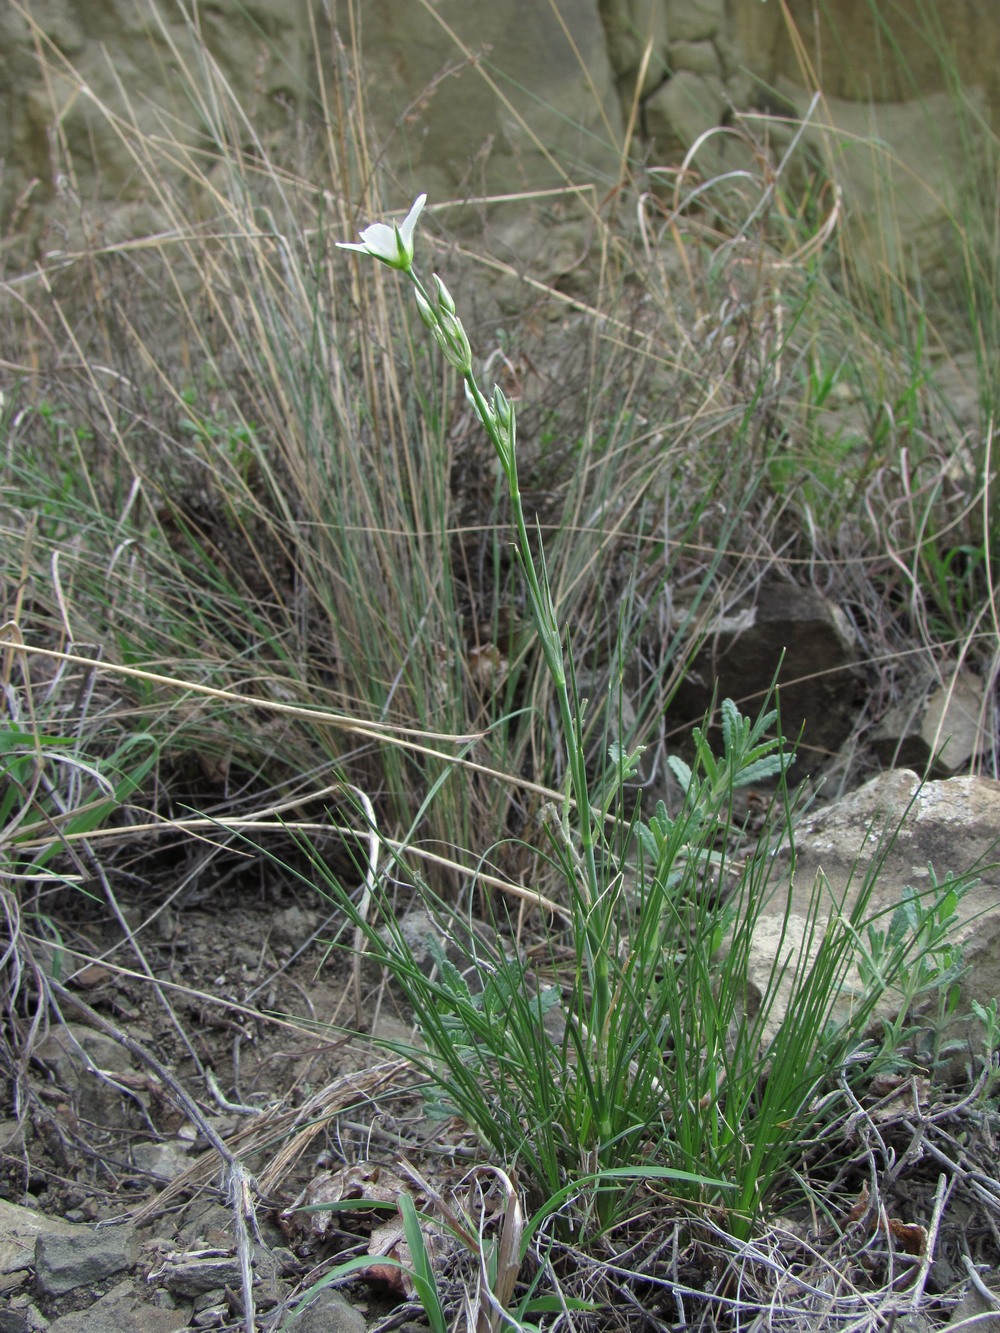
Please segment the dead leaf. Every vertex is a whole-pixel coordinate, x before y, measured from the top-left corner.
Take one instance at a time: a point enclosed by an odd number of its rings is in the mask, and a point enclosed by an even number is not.
[[[853,1224],[859,1222],[865,1215],[869,1209],[870,1197],[870,1193],[867,1181],[865,1181],[862,1186],[857,1199],[852,1206],[848,1215],[848,1223]]]
[[[360,1204],[358,1211],[369,1211],[362,1206],[373,1202],[395,1205],[400,1193],[407,1187],[403,1180],[390,1168],[378,1163],[362,1162],[347,1165],[335,1172],[320,1172],[311,1180],[292,1204],[279,1215],[279,1222],[287,1237],[324,1239],[332,1226],[333,1210],[325,1206],[356,1200]],[[342,1209],[337,1212],[351,1211]]]
[[[902,1249],[906,1254],[916,1257],[921,1258],[926,1254],[928,1235],[927,1229],[919,1224],[908,1224],[897,1218],[888,1218],[887,1223],[887,1229],[892,1238]]]
[[[875,1123],[881,1124],[899,1117],[917,1115],[927,1104],[931,1095],[931,1081],[923,1076],[905,1076],[881,1075],[873,1079],[870,1089],[871,1094],[880,1099],[877,1105],[871,1108],[869,1114]]]

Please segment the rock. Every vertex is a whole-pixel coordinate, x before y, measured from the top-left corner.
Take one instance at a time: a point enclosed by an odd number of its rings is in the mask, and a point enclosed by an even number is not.
[[[70,1230],[58,1233],[43,1233],[38,1235],[35,1247],[36,1279],[40,1290],[50,1298],[86,1284],[95,1284],[131,1266],[135,1259],[134,1232],[127,1226],[104,1226],[96,1229],[77,1225]]]
[[[30,1122],[26,1119],[19,1120],[13,1118],[9,1119],[0,1119],[0,1153],[8,1157],[17,1156],[22,1157],[27,1144],[32,1136],[32,1128]]]
[[[754,2],[730,4],[731,32],[742,49],[743,60],[767,85],[809,64],[820,70],[825,96],[868,102],[901,101],[919,88],[919,101],[955,86],[967,90],[979,86],[997,92],[992,72],[1000,61],[1000,28],[995,0],[935,0],[932,20],[927,25],[917,18],[920,9],[907,9],[907,21],[892,23],[893,58],[887,58],[884,24],[890,8],[873,5],[870,0],[836,0],[836,4],[815,4],[813,0],[788,0],[781,5]],[[934,35],[938,24],[947,25],[948,43],[946,55]],[[926,124],[936,130],[939,126],[928,109]],[[670,0],[675,7],[683,7],[685,0]],[[785,22],[784,13],[791,15],[792,25]]]
[[[229,1319],[228,1303],[222,1302],[197,1310],[192,1319],[192,1327],[200,1329],[222,1327]]]
[[[102,1033],[79,1023],[54,1024],[33,1053],[34,1057],[48,1066],[57,1085],[72,1097],[80,1117],[104,1128],[124,1128],[129,1122],[129,1111],[121,1091],[100,1076],[97,1070],[112,1074],[130,1071],[134,1068],[129,1055],[120,1045]]]
[[[883,281],[887,272],[906,272],[915,247],[919,247],[921,283],[938,293],[952,292],[955,283],[954,250],[957,233],[948,193],[956,179],[956,163],[970,160],[968,124],[973,117],[990,118],[982,88],[969,86],[962,88],[971,108],[963,118],[952,91],[924,92],[919,99],[872,103],[827,95],[804,140],[813,152],[799,159],[792,172],[802,167],[809,173],[821,161],[843,191],[844,242],[849,248],[858,283]],[[812,98],[787,79],[777,80],[777,93],[794,106],[796,115],[804,115]],[[886,196],[886,181],[892,177],[891,197]],[[854,151],[844,151],[844,144],[854,145]],[[926,132],[933,123],[933,136]]]
[[[990,712],[984,682],[968,670],[959,670],[946,680],[933,683],[928,687],[915,683],[910,699],[893,707],[881,721],[872,738],[873,752],[885,762],[903,764],[922,772],[928,769],[944,777],[967,768],[972,761],[991,747],[994,741],[986,722]]]
[[[190,1326],[191,1306],[169,1309],[145,1303],[130,1280],[119,1284],[85,1310],[64,1315],[54,1320],[49,1326],[48,1333],[126,1333],[181,1333],[186,1333]]]
[[[50,1328],[50,1323],[34,1303],[24,1298],[18,1298],[16,1308],[12,1302],[11,1312],[15,1314],[26,1323],[31,1333],[42,1333]]]
[[[726,107],[726,95],[723,82],[717,77],[680,69],[643,101],[648,134],[661,153],[674,154],[686,152],[704,133],[721,125]]]
[[[653,44],[640,94],[644,96],[662,81],[666,68],[667,34],[666,8],[662,0],[598,0],[598,9],[604,30],[608,57],[618,81],[624,103],[630,104],[648,44]]]
[[[719,31],[725,20],[725,0],[666,0],[668,29],[672,41],[700,42],[714,37]]]
[[[241,1289],[242,1277],[239,1261],[233,1252],[213,1250],[193,1251],[166,1257],[161,1265],[148,1274],[146,1282],[164,1287],[175,1295],[195,1297],[211,1291],[224,1290],[227,1286],[236,1290]]]
[[[994,1304],[990,1304],[975,1287],[971,1287],[952,1312],[948,1326],[957,1326],[976,1329],[976,1333],[1000,1333],[1000,1295],[994,1295]]]
[[[718,51],[713,42],[672,42],[669,49],[668,62],[672,71],[686,71],[701,75],[722,76],[722,67]]]
[[[321,921],[318,913],[306,910],[296,904],[277,912],[274,917],[271,933],[271,941],[277,946],[294,950],[304,944]]]
[[[352,1306],[341,1293],[327,1287],[313,1299],[295,1319],[291,1327],[298,1333],[365,1333],[366,1321],[361,1312]]]
[[[489,6],[470,6],[466,0],[438,0],[433,6],[371,0],[366,4],[361,65],[374,135],[388,147],[388,179],[405,178],[438,200],[617,177],[625,105],[630,104],[646,44],[654,43],[642,95],[653,93],[667,66],[669,39],[679,68],[696,80],[669,95],[684,105],[653,114],[670,134],[656,148],[668,152],[682,124],[691,131],[691,104],[701,105],[696,67],[711,107],[699,123],[707,129],[740,86],[772,89],[810,64],[821,71],[826,104],[904,106],[921,145],[915,172],[872,165],[867,151],[842,153],[880,190],[891,173],[893,193],[909,190],[913,174],[929,182],[926,197],[947,200],[941,181],[954,178],[952,130],[960,120],[952,85],[973,94],[982,89],[986,122],[996,124],[1000,91],[994,72],[1000,62],[1000,24],[995,0],[963,0],[949,20],[946,57],[921,21],[894,23],[891,41],[900,58],[888,58],[871,0],[838,0],[836,7],[805,0],[780,6],[751,0],[563,0],[558,10],[534,0],[498,0]],[[29,0],[27,11],[38,26],[37,38],[20,6],[0,6],[0,218],[6,230],[31,233],[42,248],[64,244],[51,213],[59,201],[75,212],[71,188],[104,207],[102,239],[109,244],[169,227],[129,150],[144,136],[156,137],[166,122],[180,145],[158,161],[166,185],[183,152],[202,141],[225,142],[225,114],[208,110],[222,99],[192,97],[182,70],[199,68],[190,25],[176,7],[105,0],[85,23],[74,0]],[[249,7],[211,6],[196,21],[211,59],[263,145],[308,140],[317,127],[316,64],[331,71],[340,59],[332,24],[312,25],[309,7],[273,0],[255,0]],[[122,114],[121,88],[143,88],[117,124],[102,109]],[[499,76],[506,106],[482,76],[486,55]],[[941,133],[946,175],[927,159]],[[42,74],[35,45],[52,51],[53,72]],[[707,47],[713,45],[728,78],[721,86]],[[892,143],[895,126],[882,120],[875,132]],[[695,67],[676,53],[700,47]],[[803,41],[805,56],[798,58],[791,30]],[[809,100],[793,83],[796,106]],[[50,145],[66,144],[68,162]]]
[[[797,782],[807,776],[813,764],[836,752],[853,732],[862,677],[857,646],[850,624],[838,607],[812,590],[778,582],[762,586],[755,601],[720,618],[709,627],[705,646],[697,655],[674,697],[671,719],[700,723],[714,698],[733,698],[744,713],[755,716],[766,696],[780,662],[779,697],[782,729],[786,738],[793,741],[802,729],[802,741],[791,777]]]
[[[32,1333],[32,1325],[24,1315],[12,1310],[0,1310],[0,1333]]]
[[[185,1219],[176,1236],[175,1246],[177,1250],[204,1250],[210,1248],[224,1249],[231,1239],[232,1227],[232,1214],[230,1208],[209,1198],[205,1200],[194,1199],[185,1212]]]
[[[21,1272],[26,1273],[34,1265],[36,1246],[39,1237],[45,1235],[74,1234],[78,1229],[74,1225],[46,1215],[33,1209],[0,1200],[0,1274],[4,1279],[4,1289],[9,1291],[11,1283],[7,1279],[13,1274]]]
[[[391,929],[383,927],[380,933],[391,950],[399,939],[408,956],[428,976],[437,964],[436,949],[440,949],[448,960],[460,971],[473,987],[479,980],[479,970],[471,959],[482,958],[492,962],[496,956],[496,935],[488,926],[476,920],[471,922],[459,917],[446,921],[437,918],[424,908],[416,907],[405,913]],[[368,972],[373,975],[377,968],[373,968],[374,958],[368,953]]]
[[[938,883],[950,872],[961,875],[978,865],[979,882],[963,896],[952,941],[962,946],[967,971],[960,982],[964,1010],[973,998],[985,1004],[1000,993],[1000,867],[996,863],[1000,825],[1000,783],[982,778],[954,778],[922,784],[914,772],[900,770],[884,773],[857,790],[801,821],[795,837],[795,867],[788,916],[781,878],[787,879],[790,853],[787,848],[777,856],[771,884],[777,888],[755,934],[750,977],[758,992],[763,992],[780,948],[782,958],[792,956],[803,940],[816,878],[822,874],[829,886],[828,901],[844,902],[849,912],[870,866],[881,863],[870,899],[870,913],[896,908],[907,885],[919,892],[932,887],[931,866]],[[781,1017],[781,1001],[770,1026],[773,1031]],[[891,996],[881,1012],[892,1014]],[[783,920],[788,926],[781,940]]]
[[[177,1139],[162,1141],[146,1141],[136,1142],[132,1147],[131,1154],[133,1163],[138,1169],[151,1175],[162,1181],[172,1180],[188,1168],[191,1164],[189,1153],[190,1144]]]
[[[400,115],[413,118],[407,134],[407,174],[434,199],[467,196],[466,176],[472,162],[478,178],[476,190],[499,192],[555,182],[550,157],[572,163],[575,178],[592,179],[592,173],[616,169],[613,138],[621,133],[622,117],[605,37],[594,0],[569,0],[556,11],[533,0],[505,0],[503,4],[470,6],[467,0],[439,0],[432,8],[386,0],[369,0],[365,7],[364,39],[370,74],[384,93],[371,99],[369,112],[375,133],[387,143],[397,137]],[[516,77],[503,91],[510,104],[506,108],[441,30],[445,23],[470,50],[483,55],[488,47],[490,63]],[[443,61],[451,65],[451,77],[441,78]]]

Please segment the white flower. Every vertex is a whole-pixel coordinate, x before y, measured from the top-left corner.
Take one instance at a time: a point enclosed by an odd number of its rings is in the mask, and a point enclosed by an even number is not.
[[[391,267],[407,273],[411,270],[413,258],[413,234],[417,221],[426,201],[426,194],[420,194],[402,224],[373,223],[360,232],[361,243],[336,243],[339,247],[368,254]]]

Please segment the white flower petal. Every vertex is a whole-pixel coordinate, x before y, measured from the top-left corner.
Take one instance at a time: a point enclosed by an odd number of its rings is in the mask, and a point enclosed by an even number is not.
[[[400,227],[400,233],[408,249],[411,248],[411,238],[420,214],[423,209],[428,196],[424,193],[417,197],[406,218]]]
[[[421,194],[415,201],[407,216],[401,225],[378,222],[371,224],[360,232],[361,243],[337,243],[337,247],[366,253],[398,270],[407,271],[411,268],[413,255],[413,234],[417,221],[426,201],[426,194]]]

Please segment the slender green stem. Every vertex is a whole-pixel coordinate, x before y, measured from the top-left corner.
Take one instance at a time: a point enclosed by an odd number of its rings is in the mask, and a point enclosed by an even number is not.
[[[607,1071],[606,1051],[611,1000],[608,957],[611,904],[601,892],[596,865],[594,826],[581,725],[574,707],[567,678],[566,656],[542,553],[536,565],[526,525],[517,472],[514,408],[498,390],[490,403],[483,394],[471,366],[469,344],[450,297],[440,280],[435,278],[436,296],[432,297],[411,267],[407,272],[416,289],[419,312],[447,358],[463,377],[468,397],[492,443],[505,476],[512,508],[516,551],[526,584],[529,606],[547,668],[555,690],[579,824],[581,881],[575,891],[582,904],[588,968],[592,989],[590,1030],[595,1046],[596,1065],[602,1080]],[[602,1122],[600,1129],[603,1138],[610,1125]]]
[[[547,667],[555,689],[579,823],[580,847],[583,881],[580,886],[586,917],[586,928],[593,993],[592,1031],[600,1054],[604,1052],[610,1003],[606,910],[602,910],[602,899],[596,865],[594,831],[581,729],[570,696],[563,644],[551,591],[543,569],[539,577],[526,526],[511,432],[502,432],[494,412],[485,399],[471,370],[464,375],[474,407],[494,446],[505,474],[512,508],[517,554],[526,582],[529,604]]]

